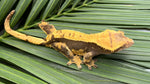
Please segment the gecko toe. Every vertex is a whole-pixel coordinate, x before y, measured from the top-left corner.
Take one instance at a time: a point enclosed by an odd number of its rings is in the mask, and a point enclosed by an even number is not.
[[[94,64],[95,60],[91,60],[90,62],[85,62],[85,65],[87,65],[89,70],[92,70],[92,67],[97,68],[98,66]]]

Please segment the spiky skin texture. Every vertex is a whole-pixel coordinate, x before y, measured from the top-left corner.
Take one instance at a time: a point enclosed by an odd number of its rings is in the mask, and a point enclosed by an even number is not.
[[[122,31],[106,30],[104,32],[92,34],[86,34],[78,31],[68,30],[56,30],[55,27],[47,22],[42,21],[39,25],[39,26],[47,35],[46,39],[39,38],[26,35],[15,31],[10,28],[9,22],[11,18],[15,11],[13,10],[7,17],[4,24],[5,28],[6,31],[13,36],[22,40],[27,41],[34,44],[40,45],[44,45],[48,47],[51,47],[60,52],[64,55],[69,59],[69,62],[66,64],[69,65],[75,63],[80,70],[82,68],[81,65],[83,63],[88,66],[89,69],[92,69],[92,67],[98,67],[93,63],[95,62],[92,58],[100,54],[110,54],[121,50],[129,47],[133,45],[134,41],[131,39],[127,37],[126,38],[124,34]],[[83,61],[79,58],[81,58],[82,55],[83,57]]]

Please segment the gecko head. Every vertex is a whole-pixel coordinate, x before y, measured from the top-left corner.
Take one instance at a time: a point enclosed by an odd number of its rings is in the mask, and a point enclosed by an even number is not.
[[[106,49],[111,51],[112,52],[120,51],[121,50],[129,47],[133,45],[134,43],[134,41],[133,40],[129,38],[124,35],[124,32],[120,31],[108,30],[106,30],[100,34],[100,39],[99,40],[100,46]]]
[[[126,48],[127,48],[131,47],[134,43],[134,41],[133,40],[129,38],[124,35],[124,32],[120,31],[117,31],[115,35],[114,34],[114,39],[115,41],[114,42],[118,43],[116,44],[121,44],[119,48],[118,47],[117,51],[120,51]]]
[[[47,35],[52,33],[57,30],[55,29],[54,25],[50,24],[49,23],[44,21],[43,19],[41,22],[41,23],[38,24],[38,25],[41,29],[42,30],[43,30]]]

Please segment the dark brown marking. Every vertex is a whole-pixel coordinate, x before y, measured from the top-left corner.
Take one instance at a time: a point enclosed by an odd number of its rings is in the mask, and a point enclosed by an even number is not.
[[[64,37],[64,34],[61,36]]]
[[[47,45],[55,42],[54,35],[52,35],[51,37],[51,41],[50,39],[47,43],[44,44],[48,44]]]
[[[13,15],[15,12],[15,10],[12,10],[9,14],[6,19],[9,20],[10,20]]]
[[[56,44],[60,42],[55,42],[57,43],[52,43],[53,48],[59,51],[65,55],[68,59],[73,59],[73,55],[72,57],[73,53],[69,50],[67,48],[67,46],[61,45],[61,49],[58,48]],[[63,44],[63,43],[62,42],[62,44]]]
[[[48,34],[50,34],[52,32],[50,31],[52,28],[53,27],[49,25],[46,25],[42,26],[44,31]]]
[[[28,43],[28,38],[24,41],[27,41]],[[25,34],[27,38],[29,36]]]
[[[85,58],[86,60],[90,60],[89,56],[86,56]]]
[[[117,52],[125,48],[125,45],[122,46],[114,51],[115,52]]]
[[[69,33],[69,36],[71,36],[71,33]]]
[[[83,60],[85,64],[91,64],[92,58],[94,54],[91,54],[87,53],[83,56],[85,57],[83,59],[85,60]]]
[[[61,47],[61,52],[66,55],[68,59],[73,59],[73,55],[72,57],[71,54],[71,53],[73,53],[68,50],[67,49],[66,47],[62,46]]]
[[[96,55],[101,54],[108,54],[113,53],[109,50],[107,50],[101,47],[96,44],[87,42],[77,41],[67,39],[63,38],[54,38],[55,40],[55,42],[61,42],[66,44],[70,50],[74,49],[75,50],[83,49],[85,53],[86,52],[94,51],[94,52]]]

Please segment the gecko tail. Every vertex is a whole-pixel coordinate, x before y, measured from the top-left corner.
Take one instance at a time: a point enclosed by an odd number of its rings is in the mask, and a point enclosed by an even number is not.
[[[30,42],[31,43],[39,45],[45,42],[45,40],[40,38],[38,38],[31,36],[18,32],[11,29],[10,24],[10,20],[15,12],[15,10],[12,10],[8,15],[6,18],[4,23],[5,31],[11,35],[19,39]]]
[[[5,31],[11,35],[22,40],[26,40],[25,36],[26,38],[26,35],[13,30],[11,28],[9,22],[10,24],[10,20],[15,12],[15,10],[12,10],[8,15],[6,18],[4,23]]]

